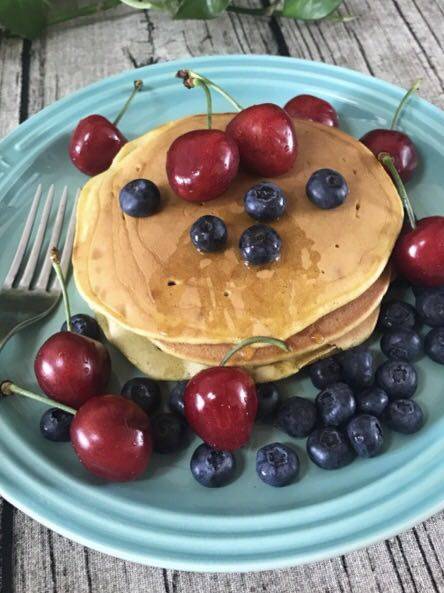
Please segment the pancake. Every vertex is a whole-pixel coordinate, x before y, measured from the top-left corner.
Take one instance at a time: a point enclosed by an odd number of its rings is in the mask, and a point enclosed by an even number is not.
[[[182,133],[205,126],[205,115],[189,117],[164,125],[125,145],[109,170],[86,183],[79,199],[73,261],[76,284],[81,294],[94,310],[114,320],[130,331],[163,342],[187,344],[229,344],[254,335],[267,335],[287,339],[363,294],[382,274],[402,224],[403,212],[397,192],[390,178],[371,152],[355,139],[339,130],[311,122],[294,120],[300,153],[293,169],[276,180],[288,197],[288,212],[273,225],[283,238],[281,261],[257,269],[247,267],[241,262],[237,246],[240,235],[253,222],[243,210],[243,194],[260,179],[241,172],[224,196],[204,204],[190,204],[176,197],[170,188],[165,173],[166,152],[172,141]],[[328,211],[318,209],[305,196],[305,185],[312,171],[325,167],[336,169],[345,176],[351,191],[342,207]],[[152,179],[162,193],[162,210],[153,216],[141,219],[128,217],[119,209],[118,196],[123,185],[137,177]],[[202,214],[214,214],[224,219],[228,227],[229,243],[224,253],[202,255],[195,250],[189,239],[189,227]],[[223,129],[233,114],[214,115],[214,126]]]
[[[370,288],[358,298],[323,317],[313,324],[286,340],[290,352],[286,352],[274,346],[248,347],[241,350],[230,360],[229,364],[255,366],[269,364],[303,355],[316,350],[324,344],[331,342],[357,326],[373,312],[379,305],[389,286],[391,276],[390,270],[388,267]],[[165,352],[186,360],[211,365],[217,365],[233,344],[205,344],[199,345],[167,342],[159,340],[152,340],[152,342]]]
[[[134,334],[121,326],[113,319],[97,313],[97,319],[107,338],[113,344],[125,355],[128,360],[144,374],[154,379],[176,381],[189,379],[207,366],[201,364],[183,360],[161,351],[148,339],[140,335]],[[359,344],[367,339],[373,331],[377,321],[379,313],[379,307],[351,331],[336,339],[334,343],[326,344],[316,350],[301,356],[274,364],[248,368],[256,382],[276,381],[295,374],[305,366],[319,359],[330,355],[339,350],[344,350]]]

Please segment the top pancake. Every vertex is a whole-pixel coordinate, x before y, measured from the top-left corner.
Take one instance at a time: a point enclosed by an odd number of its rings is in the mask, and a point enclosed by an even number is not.
[[[168,184],[165,169],[166,151],[176,137],[193,129],[205,127],[206,117],[199,114],[166,124],[125,145],[115,159],[110,169],[87,183],[79,197],[73,263],[77,288],[94,309],[113,318],[128,329],[154,339],[193,344],[232,343],[253,335],[268,335],[285,339],[359,296],[373,284],[383,271],[401,227],[403,216],[402,206],[392,181],[370,151],[355,139],[338,130],[306,121],[294,121],[300,150],[293,169],[276,180],[288,197],[287,213],[272,225],[283,237],[281,261],[259,268],[248,267],[242,263],[237,246],[241,233],[254,222],[243,210],[243,195],[260,178],[241,172],[227,192],[215,200],[201,204],[188,203],[175,196]],[[305,185],[312,172],[326,166],[342,173],[351,189],[344,205],[328,212],[315,207],[305,196]],[[162,210],[153,216],[140,219],[128,217],[120,210],[118,198],[120,190],[128,181],[139,177],[151,179],[158,185],[162,196]],[[213,214],[225,219],[230,241],[224,253],[199,254],[191,244],[189,230],[192,223],[202,214]],[[234,114],[220,114],[213,117],[214,126],[223,130]]]

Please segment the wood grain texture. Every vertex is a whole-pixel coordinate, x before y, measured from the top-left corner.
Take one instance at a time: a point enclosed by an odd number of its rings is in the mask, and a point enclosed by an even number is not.
[[[423,78],[421,95],[444,108],[444,41],[443,37],[444,7],[440,0],[346,0],[340,11],[358,16],[357,20],[346,24],[318,23],[307,25],[276,18],[258,19],[230,14],[212,22],[174,22],[161,13],[132,10],[123,6],[99,18],[82,19],[50,30],[39,40],[32,43],[0,37],[0,137],[20,121],[55,100],[91,82],[120,71],[172,59],[206,54],[257,53],[289,55],[333,63],[363,71],[407,87],[418,77]],[[136,593],[191,593],[195,591],[234,593],[430,593],[444,592],[444,513],[432,518],[406,533],[363,550],[323,562],[286,570],[230,575],[195,574],[140,566],[89,550],[50,531],[0,500],[0,593]]]

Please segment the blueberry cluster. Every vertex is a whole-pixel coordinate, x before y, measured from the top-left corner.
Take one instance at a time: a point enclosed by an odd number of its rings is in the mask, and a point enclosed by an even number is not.
[[[279,259],[282,245],[282,241],[278,232],[266,223],[278,220],[286,212],[287,200],[282,190],[275,184],[271,182],[261,182],[248,190],[244,197],[244,206],[246,213],[258,222],[245,230],[240,237],[239,246],[241,256],[245,263],[256,266],[271,263]],[[228,235],[226,224],[221,218],[213,215],[204,215],[195,221],[190,230],[190,236],[192,243],[198,251],[208,253],[220,251],[224,249],[227,243]]]

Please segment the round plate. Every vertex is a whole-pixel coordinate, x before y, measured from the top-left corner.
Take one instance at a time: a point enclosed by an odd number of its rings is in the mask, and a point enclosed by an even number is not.
[[[420,384],[417,398],[426,410],[427,422],[423,430],[414,436],[390,435],[383,455],[369,460],[359,460],[337,472],[322,471],[307,460],[304,440],[294,441],[303,462],[299,482],[278,490],[261,483],[255,475],[255,451],[260,444],[288,438],[268,427],[258,427],[248,448],[238,452],[239,476],[230,486],[212,491],[195,483],[188,466],[193,445],[179,455],[155,456],[147,475],[134,483],[107,484],[86,474],[68,444],[51,444],[38,434],[42,405],[12,397],[0,402],[0,487],[1,495],[42,523],[78,542],[119,557],[152,565],[202,571],[240,571],[283,567],[340,554],[395,534],[444,507],[444,398],[442,394],[442,367],[424,358],[419,364]],[[204,110],[204,98],[200,90],[186,91],[174,76],[178,67],[190,67],[218,81],[245,105],[266,101],[282,104],[298,93],[307,92],[326,98],[339,110],[342,128],[358,137],[374,127],[387,126],[404,91],[382,81],[355,72],[323,64],[277,57],[232,56],[202,58],[152,66],[104,80],[52,105],[23,124],[0,144],[0,278],[4,277],[38,181],[47,187],[54,182],[59,193],[66,183],[73,199],[76,188],[86,180],[70,163],[67,153],[68,136],[80,118],[96,111],[112,118],[126,97],[135,77],[143,78],[145,85],[120,127],[129,139],[169,120]],[[421,168],[409,188],[419,217],[443,212],[444,189],[442,184],[444,113],[419,98],[412,97],[399,123],[414,139],[421,155]],[[56,315],[11,339],[0,356],[0,378],[9,378],[34,389],[33,359],[40,344],[62,324],[61,307]],[[137,373],[117,352],[113,351],[114,389]],[[303,376],[282,383],[284,393],[314,397],[315,390]],[[87,310],[70,283],[74,311]],[[216,110],[226,110],[227,105],[217,96]]]

